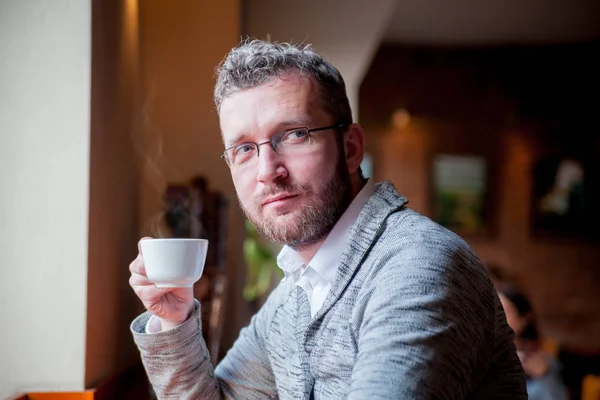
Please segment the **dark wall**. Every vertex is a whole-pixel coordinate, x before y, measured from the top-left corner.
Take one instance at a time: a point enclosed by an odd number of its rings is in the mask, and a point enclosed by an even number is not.
[[[600,242],[597,237],[600,226],[597,208],[600,169],[594,165],[600,158],[599,122],[600,62],[596,60],[600,46],[596,43],[577,45],[475,49],[437,49],[385,46],[381,48],[365,78],[360,93],[360,120],[367,132],[367,149],[373,155],[375,176],[378,180],[391,179],[409,200],[409,205],[418,211],[433,217],[432,185],[432,158],[439,153],[479,155],[485,157],[488,165],[485,231],[464,236],[486,264],[499,266],[500,271],[522,286],[533,302],[546,335],[568,346],[600,350],[600,265]],[[573,225],[544,225],[536,218],[539,198],[548,187],[539,189],[545,180],[536,167],[544,160],[551,166],[552,157],[585,160],[586,214]],[[391,113],[400,108],[408,109],[412,118],[406,126],[394,126],[391,121]]]

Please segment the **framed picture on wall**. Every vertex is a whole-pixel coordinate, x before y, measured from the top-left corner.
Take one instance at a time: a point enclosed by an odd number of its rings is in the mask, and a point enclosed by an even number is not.
[[[436,221],[442,225],[460,234],[481,234],[487,230],[486,208],[486,198],[488,190],[488,166],[485,157],[473,155],[439,154],[433,156],[432,175],[433,216]]]
[[[589,238],[600,238],[600,209],[599,205],[600,197],[600,168],[599,155],[571,155],[556,153],[541,157],[533,166],[533,198],[532,205],[533,235],[542,236],[546,235],[558,237]]]

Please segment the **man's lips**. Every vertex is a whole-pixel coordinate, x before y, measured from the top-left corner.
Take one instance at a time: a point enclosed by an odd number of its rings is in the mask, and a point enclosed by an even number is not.
[[[295,197],[298,195],[288,194],[281,194],[270,198],[269,198],[262,203],[261,206],[262,207],[263,207],[269,204],[283,200]]]

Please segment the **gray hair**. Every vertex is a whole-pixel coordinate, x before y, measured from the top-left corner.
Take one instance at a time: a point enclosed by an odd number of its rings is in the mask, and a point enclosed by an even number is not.
[[[217,68],[217,80],[214,92],[214,101],[218,112],[224,99],[237,91],[262,85],[271,79],[276,78],[283,72],[289,70],[298,70],[302,74],[314,80],[318,85],[322,104],[324,108],[333,118],[335,123],[346,124],[352,123],[352,113],[346,92],[345,83],[339,71],[313,50],[310,45],[295,45],[284,42],[280,43],[256,39],[252,40],[246,39],[230,51]]]

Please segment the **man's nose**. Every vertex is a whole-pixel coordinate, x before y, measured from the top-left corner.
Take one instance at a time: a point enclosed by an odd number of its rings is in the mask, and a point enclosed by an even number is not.
[[[287,177],[288,173],[283,163],[283,159],[272,147],[269,143],[260,146],[258,157],[258,167],[257,180],[261,182],[270,182],[279,179],[283,179]]]

